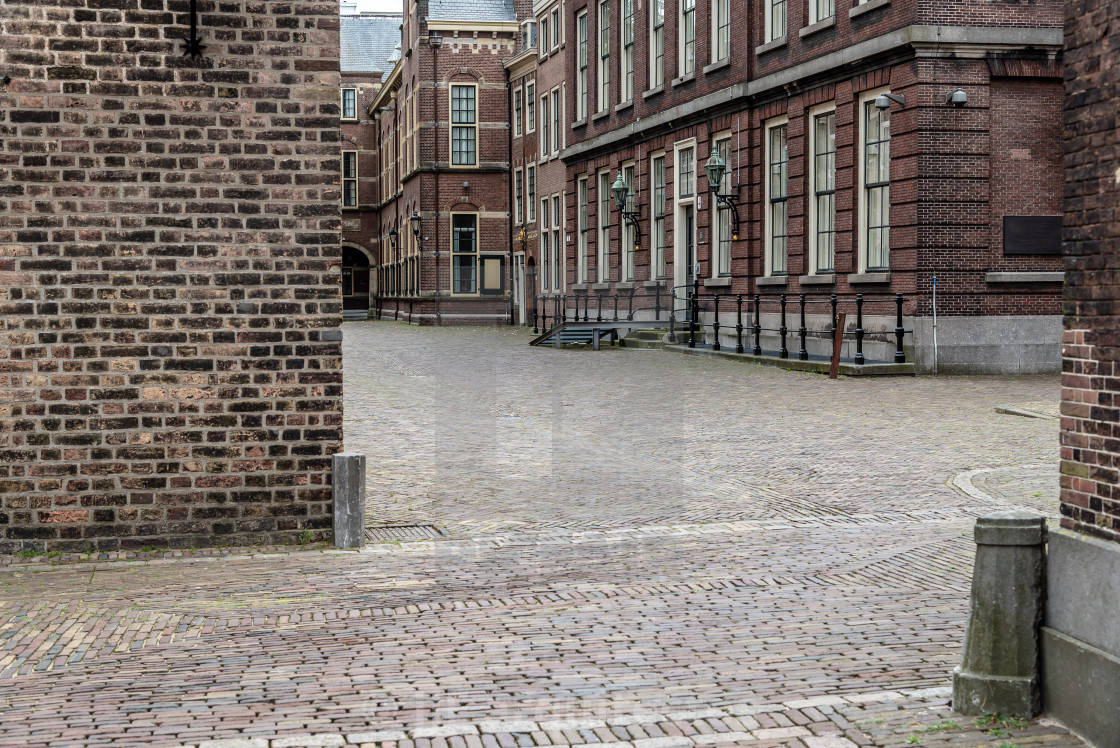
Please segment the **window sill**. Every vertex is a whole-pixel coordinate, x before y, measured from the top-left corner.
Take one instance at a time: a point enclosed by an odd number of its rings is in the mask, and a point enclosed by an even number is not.
[[[608,108],[600,111],[591,116],[591,121],[597,121],[608,116],[610,113],[610,109]]]
[[[574,291],[585,291],[589,288],[587,283],[578,283],[572,285],[571,288]]]
[[[706,76],[711,73],[730,66],[731,59],[729,57],[712,63],[703,68],[703,72]]]
[[[632,281],[627,281],[625,282],[620,282],[616,284],[616,289],[619,291],[627,291],[635,289],[635,283]]]
[[[609,291],[611,286],[610,282],[601,282],[592,284],[591,289],[595,291]]]
[[[785,286],[788,282],[788,276],[760,276],[755,279],[756,285],[759,286]]]
[[[1064,281],[1065,272],[987,272],[984,279],[988,283],[1060,283]]]
[[[800,38],[804,38],[830,28],[835,27],[836,23],[835,15],[816,22],[799,30],[798,34]]]
[[[696,76],[695,71],[692,72],[672,80],[671,82],[671,86],[675,87],[694,81]]]
[[[632,97],[631,99],[620,103],[613,108],[616,113],[621,112],[632,107],[634,103]]]
[[[855,18],[878,9],[889,6],[892,0],[869,0],[853,7],[849,11],[849,18]]]
[[[653,96],[660,94],[664,92],[664,84],[663,84],[642,93],[643,99],[648,99]]]
[[[756,56],[759,56],[786,46],[787,44],[787,36],[783,35],[766,43],[756,47],[755,52]]]
[[[732,277],[717,277],[715,278],[709,278],[704,280],[703,283],[704,287],[709,288],[730,288],[732,284]]]
[[[340,118],[340,122],[344,124],[356,124],[360,122],[359,118]]]
[[[804,286],[811,285],[834,285],[836,276],[832,273],[820,273],[818,274],[812,274],[802,275],[798,278],[800,285]]]
[[[665,289],[665,279],[659,279],[647,281],[642,284],[645,288],[650,289],[661,288]]]
[[[578,128],[583,127],[587,125],[588,121],[586,117],[578,120],[572,123],[570,127],[574,130]]]
[[[846,275],[848,283],[852,285],[863,284],[883,284],[891,282],[891,274],[888,270],[887,272],[876,272],[854,273]]]

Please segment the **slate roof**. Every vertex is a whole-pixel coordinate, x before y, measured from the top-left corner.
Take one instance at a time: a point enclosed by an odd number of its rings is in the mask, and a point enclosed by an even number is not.
[[[381,72],[387,74],[400,56],[400,27],[403,17],[399,14],[366,14],[340,16],[341,26],[341,72]]]
[[[513,0],[429,0],[427,17],[434,20],[487,21],[517,21]]]

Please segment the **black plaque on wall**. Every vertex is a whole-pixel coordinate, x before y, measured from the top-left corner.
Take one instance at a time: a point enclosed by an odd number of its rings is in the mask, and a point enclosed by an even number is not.
[[[1005,255],[1061,255],[1061,238],[1062,216],[1005,216],[1003,220],[1003,246]]]

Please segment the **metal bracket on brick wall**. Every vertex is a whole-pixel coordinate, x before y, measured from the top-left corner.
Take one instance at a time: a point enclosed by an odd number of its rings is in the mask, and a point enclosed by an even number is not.
[[[366,502],[365,484],[366,480],[366,459],[364,454],[349,452],[343,452],[332,455],[332,484],[334,545],[340,548],[362,548],[365,542],[364,525]]]
[[[183,38],[183,56],[198,57],[202,57],[202,50],[207,46],[202,43],[197,31],[197,0],[190,0],[189,13],[190,11],[190,36]]]

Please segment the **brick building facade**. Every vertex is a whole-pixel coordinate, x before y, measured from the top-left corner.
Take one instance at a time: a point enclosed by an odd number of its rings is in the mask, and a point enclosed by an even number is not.
[[[294,540],[301,530],[330,528],[330,457],[342,444],[339,267],[339,42],[337,4],[305,3],[280,7],[236,0],[203,6],[198,18],[201,56],[183,55],[191,19],[186,4],[151,0],[7,1],[0,10],[0,248],[0,302],[5,324],[0,339],[0,551],[117,549]]]

